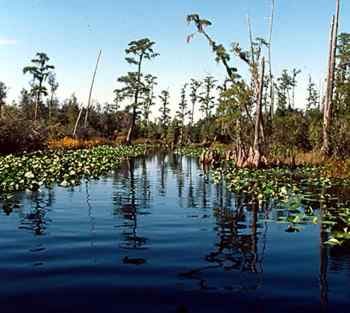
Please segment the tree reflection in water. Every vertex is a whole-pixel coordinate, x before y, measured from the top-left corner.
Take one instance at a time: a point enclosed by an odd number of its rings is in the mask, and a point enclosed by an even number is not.
[[[149,208],[150,195],[149,184],[145,159],[141,160],[129,159],[125,161],[126,171],[116,173],[119,176],[114,178],[121,184],[123,188],[118,190],[113,197],[113,201],[117,214],[121,215],[126,222],[122,225],[123,233],[122,231],[123,240],[120,247],[126,249],[144,249],[148,238],[138,235],[138,215],[144,215],[148,213],[145,209]],[[141,176],[136,176],[135,171],[137,166],[141,166]]]
[[[54,201],[54,193],[52,189],[48,189],[47,191],[43,192],[32,192],[27,195],[27,201],[29,201],[29,212],[21,210],[20,213],[21,219],[19,229],[26,229],[32,231],[35,235],[40,236],[45,234],[48,225],[51,221],[47,216],[49,209],[52,205]]]
[[[213,213],[216,220],[216,225],[215,229],[217,236],[217,240],[212,251],[203,257],[210,264],[207,266],[196,268],[184,273],[180,273],[181,277],[198,280],[201,289],[214,289],[223,287],[227,290],[255,290],[260,286],[262,281],[263,265],[262,263],[265,246],[266,234],[261,231],[258,222],[258,205],[253,205],[249,210],[239,198],[232,199],[232,194],[226,193],[223,186],[217,188],[218,201],[221,205],[214,208]],[[239,280],[232,281],[233,284],[227,284],[224,286],[215,286],[215,281],[211,282],[212,275],[206,275],[206,271],[211,271],[221,269],[221,273],[228,275],[233,272],[239,273]],[[254,275],[254,281],[252,284],[252,276],[247,277],[243,277],[244,273],[249,273]],[[234,200],[234,208],[226,207],[224,203],[229,204]],[[258,244],[260,238],[264,241],[260,252]]]
[[[147,224],[143,224],[142,216],[150,213],[155,204],[154,199],[162,203],[175,195],[177,203],[173,205],[194,212],[202,212],[195,217],[206,217],[205,231],[210,232],[214,231],[214,240],[206,243],[206,250],[185,271],[179,274],[183,282],[193,281],[198,288],[207,290],[223,288],[229,291],[245,291],[256,290],[262,285],[266,244],[269,229],[267,221],[272,215],[275,219],[289,213],[276,208],[276,203],[270,203],[262,206],[249,195],[237,195],[228,191],[223,182],[214,186],[210,180],[210,172],[199,168],[198,160],[172,154],[159,153],[147,157],[126,160],[111,178],[113,182],[113,213],[117,215],[121,235],[120,249],[148,249],[151,254],[157,249],[144,234],[150,231]],[[50,207],[55,207],[55,193],[69,193],[71,198],[79,196],[78,188],[64,190],[55,188],[31,193],[20,193],[8,199],[1,199],[0,204],[3,209],[2,218],[8,215],[16,214],[19,218],[19,228],[26,230],[36,236],[46,235],[49,228],[56,221],[51,221]],[[329,294],[328,277],[333,273],[350,273],[349,262],[349,247],[330,247],[323,244],[329,236],[321,223],[319,231],[319,271],[320,303],[323,308],[327,307]],[[90,220],[91,246],[98,239],[95,230],[95,219],[90,197],[90,182],[86,180],[85,187],[80,187],[82,209],[87,208]],[[321,222],[329,207],[337,207],[345,202],[344,193],[334,193],[339,203],[315,202],[311,205],[319,214]],[[324,197],[330,191],[315,190],[313,194],[321,193]],[[70,215],[68,208],[64,213],[56,213]]]
[[[165,153],[160,152],[156,157],[157,157],[157,161],[159,173],[159,195],[162,196],[166,196],[166,192],[167,176],[168,156],[166,153]]]

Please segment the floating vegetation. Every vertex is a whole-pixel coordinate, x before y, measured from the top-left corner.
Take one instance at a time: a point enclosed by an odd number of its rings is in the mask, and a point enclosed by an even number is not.
[[[212,176],[215,183],[225,182],[227,188],[231,191],[243,197],[251,202],[257,202],[261,207],[266,203],[271,203],[282,212],[287,212],[288,215],[278,216],[277,221],[279,223],[288,225],[286,231],[292,233],[301,231],[302,225],[315,224],[321,224],[325,231],[329,233],[328,239],[324,244],[335,245],[341,245],[350,241],[350,205],[349,201],[341,202],[338,196],[334,196],[334,189],[343,188],[350,185],[349,179],[332,179],[322,176],[323,167],[302,167],[293,169],[285,167],[262,169],[256,169],[220,168],[213,170]],[[321,209],[318,215],[315,212],[315,207]]]
[[[224,181],[227,188],[234,193],[259,204],[260,207],[265,203],[273,202],[273,205],[280,209],[281,212],[288,212],[287,215],[278,217],[277,222],[283,224],[287,224],[286,232],[295,233],[301,231],[303,225],[314,224],[321,224],[325,231],[329,233],[328,240],[323,243],[334,246],[344,244],[350,242],[350,201],[341,202],[338,196],[334,196],[334,189],[344,189],[350,186],[350,177],[334,178],[340,175],[330,175],[329,169],[329,165],[317,166],[302,166],[294,168],[286,167],[274,167],[263,169],[238,168],[229,163],[222,160],[221,167],[212,169],[211,174],[213,181],[217,184]],[[177,153],[188,156],[199,157],[211,150],[198,147],[185,147],[177,150]],[[315,214],[315,205],[322,209],[320,214]],[[222,151],[217,151],[218,155],[222,155]],[[336,200],[337,204],[333,204]]]
[[[300,193],[305,183],[313,182],[315,178],[319,177],[319,169],[315,168],[307,168],[292,170],[288,168],[253,169],[241,169],[233,167],[234,168],[225,169],[221,168],[214,170],[213,175],[214,182],[219,182],[224,178],[228,189],[238,194],[243,193],[248,194],[261,201],[272,199],[278,199],[287,202],[291,195],[298,194]],[[329,180],[317,180],[320,186],[326,186]]]
[[[177,154],[190,157],[200,157],[200,156],[203,152],[205,149],[201,147],[189,146],[183,146],[185,147],[180,147],[175,150],[175,154]]]
[[[350,241],[350,207],[343,207],[335,209],[327,210],[322,222],[322,224],[328,231],[331,237],[324,243],[333,246],[342,245]]]
[[[94,178],[96,179],[114,169],[120,162],[123,158],[140,156],[145,154],[146,146],[122,146],[116,147],[104,146],[100,146],[92,149],[86,149],[71,151],[62,151],[38,152],[31,154],[25,154],[18,156],[12,154],[0,157],[0,191],[3,197],[9,197],[5,194],[10,194],[18,191],[29,190],[33,191],[38,190],[41,186],[50,187],[56,184],[65,187],[79,185],[82,178]]]

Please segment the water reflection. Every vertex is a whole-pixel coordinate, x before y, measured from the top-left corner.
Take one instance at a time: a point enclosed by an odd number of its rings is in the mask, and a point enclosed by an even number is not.
[[[125,264],[148,265],[152,260],[162,268],[169,262],[169,267],[174,266],[185,254],[187,262],[176,267],[176,273],[171,272],[177,281],[181,281],[185,287],[190,286],[198,290],[255,292],[264,287],[264,281],[267,275],[264,270],[271,260],[266,261],[266,253],[275,251],[276,247],[269,243],[279,231],[285,232],[269,221],[277,221],[279,217],[289,215],[285,208],[281,208],[274,202],[262,205],[249,195],[236,195],[228,191],[223,183],[215,185],[211,183],[210,172],[201,168],[197,160],[173,154],[160,153],[143,158],[125,160],[117,171],[99,183],[106,188],[104,202],[112,216],[102,215],[107,219],[113,219],[114,226],[113,231],[105,236],[118,236],[117,251],[134,250],[151,260],[147,264],[143,258],[130,258],[121,252]],[[94,200],[98,195],[90,182],[86,181],[82,186],[68,190],[57,188],[35,193],[22,193],[1,202],[4,213],[0,215],[0,223],[6,223],[6,217],[18,215],[18,227],[31,233],[35,236],[47,235],[59,214],[52,216],[51,208],[57,208],[61,196],[69,193],[72,199],[78,198],[81,211],[88,214],[91,248],[95,250],[95,243],[99,241],[99,235],[96,231],[97,226],[104,221],[96,219],[95,213],[102,210]],[[316,252],[319,259],[307,260],[316,265],[319,260],[319,294],[321,306],[326,309],[330,300],[329,276],[335,273],[350,276],[350,258],[349,247],[333,248],[321,244],[329,237],[322,223],[319,230],[319,248]],[[325,209],[330,203],[313,199],[309,203],[322,219]],[[200,248],[187,246],[184,237],[191,242],[190,235],[201,237],[201,233],[207,239],[198,243]],[[316,189],[313,194],[320,194],[326,199],[326,193]],[[69,216],[70,212],[68,208],[62,214]],[[286,269],[294,264],[286,264]],[[65,230],[66,225],[59,225]]]
[[[29,230],[38,236],[44,235],[51,220],[48,216],[48,213],[55,200],[54,190],[47,190],[44,192],[31,192],[24,194],[20,197],[16,199],[18,208],[17,212],[20,216],[20,224],[19,228],[22,229]],[[20,201],[25,202],[26,206],[17,203],[21,202]]]
[[[224,199],[223,194],[223,189],[221,189],[219,200],[221,204],[234,202],[233,207],[218,206],[213,209],[213,214],[216,220],[216,226],[214,227],[217,239],[211,251],[203,257],[209,265],[192,269],[187,272],[180,273],[181,277],[197,280],[201,289],[222,289],[234,291],[244,291],[255,290],[261,286],[262,280],[263,266],[262,261],[266,243],[266,234],[261,236],[263,231],[258,223],[258,207],[254,206],[250,212],[240,199],[233,199],[231,193],[225,193],[228,199]],[[218,270],[228,276],[233,272],[239,273],[239,277],[233,275],[233,279],[221,280],[218,284],[216,277],[214,277],[210,273],[214,269]],[[259,240],[263,239],[263,244],[259,248]],[[254,275],[244,276],[246,272]],[[205,275],[208,271],[209,275]],[[224,285],[221,284],[225,281]]]
[[[113,202],[116,214],[119,214],[124,219],[124,223],[120,226],[122,229],[123,242],[119,246],[125,249],[140,249],[144,248],[147,242],[147,238],[138,234],[138,219],[140,215],[148,214],[150,198],[149,183],[147,173],[147,169],[145,159],[141,160],[129,159],[131,160],[126,160],[122,171],[115,174],[114,179],[114,184],[118,189],[113,196]],[[135,175],[135,171],[137,167],[141,167],[141,175]]]

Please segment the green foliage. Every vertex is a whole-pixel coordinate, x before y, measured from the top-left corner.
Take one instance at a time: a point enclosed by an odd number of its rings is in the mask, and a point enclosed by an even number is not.
[[[180,155],[192,157],[201,157],[199,156],[203,153],[204,149],[199,147],[187,146],[183,146],[185,147],[180,147],[175,150],[175,153]]]
[[[342,245],[346,243],[350,242],[350,207],[337,207],[339,208],[328,209],[325,214],[322,221],[322,225],[326,228],[330,235],[330,239],[324,243],[332,246]]]
[[[148,124],[150,115],[151,113],[151,109],[155,104],[155,91],[154,89],[157,85],[157,77],[150,74],[147,74],[145,78],[145,95],[144,99],[142,103],[142,116],[143,120],[146,125]]]
[[[154,52],[153,46],[156,43],[147,38],[144,38],[136,41],[132,41],[128,44],[128,48],[125,51],[127,55],[131,55],[131,57],[126,57],[126,61],[131,64],[138,65],[140,64],[140,58],[142,63],[142,58],[144,58],[150,60],[155,57],[159,55],[159,54]]]
[[[7,97],[8,88],[7,87],[4,83],[0,81],[0,120],[2,119],[3,115],[3,108],[5,105],[5,101]]]
[[[147,38],[144,38],[137,41],[132,41],[128,44],[128,48],[124,52],[128,55],[125,59],[128,63],[137,67],[137,71],[128,73],[127,75],[121,76],[117,81],[123,85],[123,87],[115,90],[115,102],[119,104],[121,102],[125,100],[132,100],[131,105],[127,106],[127,108],[132,109],[132,122],[128,133],[127,142],[129,145],[131,142],[136,125],[140,103],[140,99],[146,98],[149,96],[148,87],[149,81],[143,79],[142,67],[144,59],[150,60],[158,56],[159,54],[154,52],[153,47],[155,43]],[[148,75],[148,79],[152,79]]]
[[[213,53],[215,54],[215,58],[216,62],[223,64],[226,70],[228,77],[233,81],[237,76],[237,68],[229,66],[230,56],[227,52],[225,48],[222,44],[217,44],[205,31],[206,27],[213,25],[210,21],[205,19],[201,19],[198,14],[192,14],[187,16],[187,21],[190,25],[192,23],[195,25],[197,32],[203,35],[208,41],[209,45],[212,49]],[[191,33],[187,38],[187,42],[190,42],[193,37],[194,37],[195,33]]]
[[[288,157],[292,154],[298,150],[308,150],[311,148],[309,143],[308,136],[308,125],[307,120],[302,112],[296,110],[292,110],[285,114],[279,111],[274,116],[272,121],[273,129],[273,133],[270,139],[271,145],[280,146],[285,152],[285,157]]]
[[[339,157],[345,157],[350,155],[350,138],[349,134],[350,130],[350,113],[348,113],[338,117],[334,122],[332,128],[331,133],[332,139],[332,143],[334,154],[335,155]]]
[[[0,122],[0,154],[4,154],[8,153],[15,152],[33,151],[46,148],[46,144],[48,136],[46,129],[37,125],[34,125],[30,120],[16,119],[2,119]]]
[[[337,54],[337,65],[335,79],[335,94],[334,105],[335,107],[334,112],[336,116],[340,116],[346,114],[350,111],[350,34],[346,33],[343,33],[339,35]]]
[[[179,141],[181,126],[180,122],[175,118],[169,123],[169,124],[167,128],[166,135],[166,143],[172,147],[173,148]]]
[[[32,65],[27,66],[23,68],[23,75],[28,73],[32,75],[31,88],[31,93],[36,99],[35,107],[34,112],[34,120],[38,119],[37,118],[38,107],[41,102],[41,96],[48,96],[48,90],[44,84],[48,78],[52,74],[52,70],[56,67],[48,64],[50,59],[45,53],[41,52],[36,54],[36,58],[31,60]]]
[[[277,78],[277,83],[275,87],[277,91],[277,109],[281,111],[286,111],[287,107],[291,107],[290,90],[291,92],[292,86],[292,79],[287,70],[283,70],[281,76]]]
[[[190,111],[188,111],[188,105],[186,97],[186,92],[187,84],[185,84],[181,90],[181,94],[180,101],[178,105],[178,110],[176,111],[176,115],[177,119],[180,121],[182,128],[185,124],[185,120],[188,115],[189,117]]]
[[[65,187],[77,185],[81,183],[81,179],[98,178],[102,175],[106,174],[118,166],[121,159],[128,157],[143,155],[145,152],[145,147],[141,146],[129,147],[122,146],[115,148],[107,146],[101,146],[96,148],[71,151],[63,151],[39,152],[32,154],[24,154],[20,156],[10,155],[0,157],[0,193],[11,193],[28,189],[31,190],[36,190],[43,186],[49,187],[55,184]]]
[[[160,124],[164,132],[165,131],[169,125],[170,119],[170,111],[169,104],[170,106],[169,100],[170,96],[169,91],[165,90],[163,90],[159,96],[159,98],[161,101],[161,106],[160,111],[161,115],[159,118]]]
[[[241,116],[241,112],[243,107],[251,108],[253,105],[253,96],[251,88],[242,80],[238,80],[233,83],[226,82],[220,89],[219,103],[218,103],[216,123],[217,123],[221,130],[221,134],[229,137],[234,142],[239,136],[240,128],[238,122]]]
[[[192,106],[190,115],[191,113],[190,120],[191,118],[190,124],[193,125],[194,123],[194,114],[197,102],[198,102],[199,98],[199,90],[202,85],[202,82],[198,80],[192,79],[191,78],[190,85],[190,98]]]
[[[216,82],[217,82],[212,76],[209,76],[205,77],[202,84],[203,88],[202,92],[200,94],[199,100],[200,106],[199,110],[204,114],[204,119],[208,119],[212,116],[212,112],[215,106],[215,96],[213,96],[213,91],[216,86]]]
[[[317,90],[316,89],[314,82],[312,80],[311,75],[309,75],[308,87],[307,88],[306,109],[308,110],[312,109],[316,109],[320,107],[320,96]]]

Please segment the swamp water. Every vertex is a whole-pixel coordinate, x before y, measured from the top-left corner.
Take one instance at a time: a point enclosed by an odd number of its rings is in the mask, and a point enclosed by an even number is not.
[[[85,312],[294,312],[350,312],[350,249],[346,247],[332,247],[322,244],[325,234],[319,224],[303,225],[301,232],[286,232],[287,225],[276,221],[288,213],[275,206],[261,207],[246,202],[227,190],[223,184],[214,185],[210,175],[202,170],[196,159],[172,154],[159,154],[125,161],[109,176],[83,183],[79,187],[45,189],[35,193],[24,192],[16,195],[19,205],[10,209],[3,203],[0,216],[0,312],[52,312],[56,313]],[[316,208],[315,214],[321,214]]]

